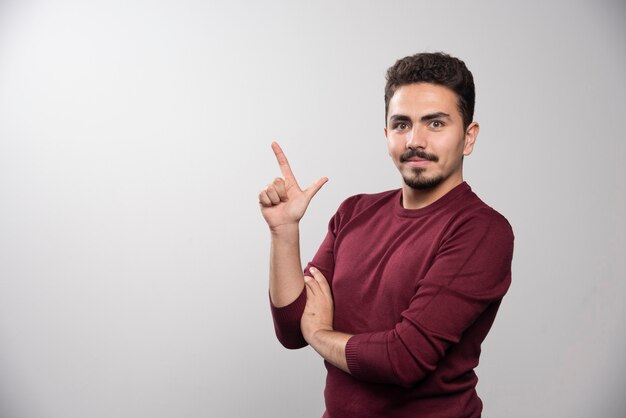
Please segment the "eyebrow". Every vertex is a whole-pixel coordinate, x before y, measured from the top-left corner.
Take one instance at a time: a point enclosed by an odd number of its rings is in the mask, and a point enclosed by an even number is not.
[[[435,119],[440,119],[444,118],[447,119],[451,119],[450,115],[444,112],[436,112],[429,114],[425,115],[420,118],[420,121],[423,122],[429,121]],[[411,121],[411,118],[408,116],[400,114],[395,114],[390,117],[390,121]]]
[[[411,120],[408,116],[395,114],[395,115],[390,116],[390,121],[411,121]]]
[[[420,118],[420,121],[425,122],[425,121],[429,121],[435,119],[443,119],[441,118],[447,119],[451,119],[449,114],[442,112],[436,112],[434,113],[425,115]]]

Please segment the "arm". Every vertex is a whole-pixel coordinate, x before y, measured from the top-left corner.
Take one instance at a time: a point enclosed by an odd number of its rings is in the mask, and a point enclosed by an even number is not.
[[[271,236],[269,292],[272,305],[277,308],[286,306],[297,300],[302,293],[304,285],[303,275],[301,266],[299,240],[299,221],[303,216],[312,198],[326,182],[327,178],[321,178],[306,189],[302,190],[297,183],[286,157],[278,144],[273,142],[272,147],[282,173],[283,177],[275,179],[272,183],[259,193],[259,202],[262,214],[270,230]]]
[[[318,272],[313,272],[316,281],[307,281],[307,304],[301,325],[305,339],[317,352],[329,362],[360,380],[410,387],[433,371],[450,346],[460,341],[466,331],[486,309],[497,304],[508,288],[510,281],[510,266],[513,248],[513,237],[507,222],[480,220],[476,222],[468,222],[457,232],[455,237],[442,245],[440,252],[407,308],[403,313],[401,321],[391,330],[360,334],[353,336],[334,331],[332,327],[332,297],[329,290],[325,292],[325,278]]]
[[[302,333],[307,343],[327,361],[344,371],[350,374],[346,359],[345,351],[346,345],[351,335],[334,331],[333,326],[333,315],[334,307],[331,289],[324,276],[316,268],[312,267],[309,270],[313,277],[307,276],[305,278],[307,297],[306,305],[301,322]]]

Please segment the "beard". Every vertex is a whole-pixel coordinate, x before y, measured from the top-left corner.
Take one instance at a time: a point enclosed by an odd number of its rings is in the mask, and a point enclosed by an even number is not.
[[[439,185],[445,178],[441,175],[429,178],[424,175],[426,168],[411,168],[412,175],[403,174],[403,179],[406,185],[417,190],[424,190],[431,189]],[[436,162],[440,159],[437,156],[426,152],[420,148],[410,149],[400,156],[400,162],[407,162],[411,158],[416,157]]]
[[[403,179],[406,185],[416,190],[426,190],[434,188],[440,184],[444,180],[444,176],[440,175],[433,177],[427,177],[424,175],[425,169],[423,168],[413,168],[411,176],[403,174]]]

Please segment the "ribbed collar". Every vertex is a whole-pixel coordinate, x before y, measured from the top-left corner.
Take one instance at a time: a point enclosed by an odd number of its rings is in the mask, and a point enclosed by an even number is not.
[[[417,209],[405,209],[402,205],[402,189],[398,190],[394,199],[394,213],[401,217],[415,218],[430,214],[446,206],[459,197],[466,193],[471,192],[471,187],[466,182],[462,182],[436,201],[425,207]]]

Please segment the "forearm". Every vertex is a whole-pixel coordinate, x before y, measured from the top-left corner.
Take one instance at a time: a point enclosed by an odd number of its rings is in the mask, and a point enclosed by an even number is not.
[[[328,362],[347,373],[350,373],[346,358],[346,345],[352,336],[344,333],[335,331],[333,327],[334,305],[331,288],[323,274],[316,267],[310,267],[311,276],[304,278],[307,290],[307,303],[301,321],[302,333],[307,343],[321,356]]]
[[[312,348],[327,361],[347,373],[351,373],[347,364],[345,351],[348,340],[352,337],[351,335],[331,330],[318,330],[307,341]]]
[[[299,227],[296,222],[295,224],[285,225],[271,231],[270,270],[269,290],[272,303],[279,308],[290,304],[301,294],[304,287],[304,281],[300,256],[299,233]]]

